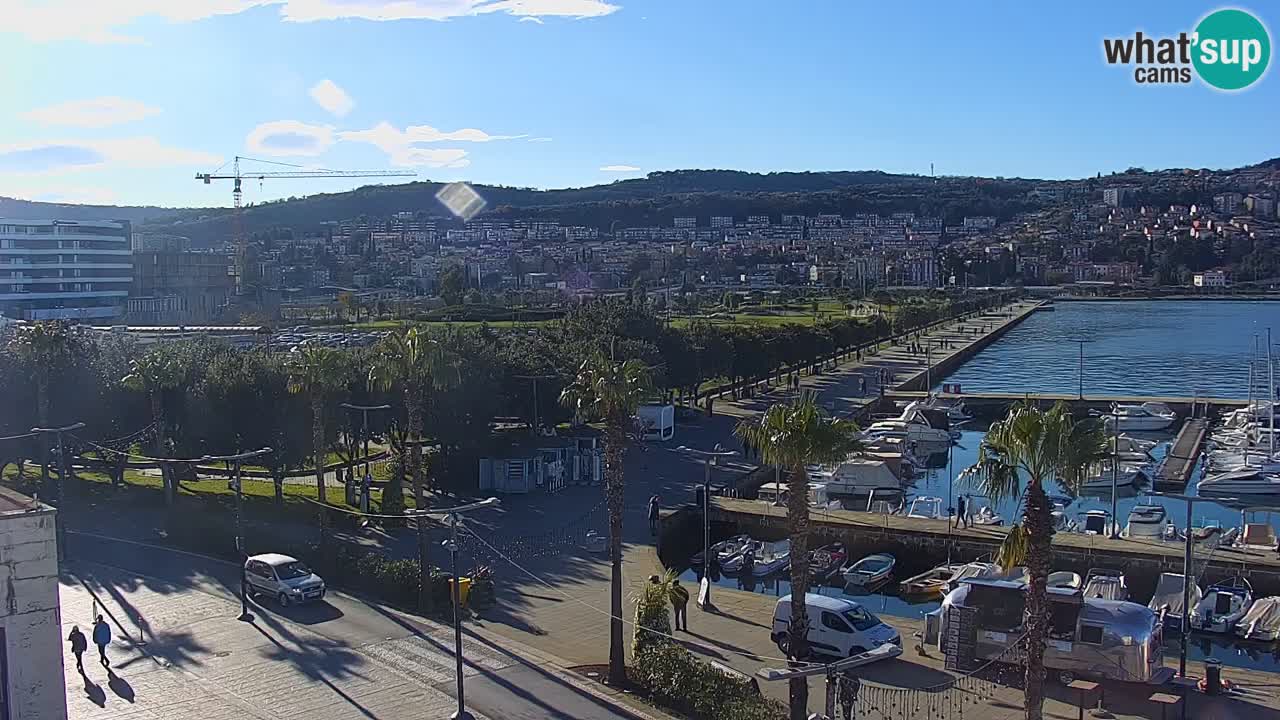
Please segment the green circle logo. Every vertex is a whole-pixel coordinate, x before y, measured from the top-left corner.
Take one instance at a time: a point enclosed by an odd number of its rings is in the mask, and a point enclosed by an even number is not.
[[[1236,9],[1222,9],[1207,15],[1196,27],[1195,46],[1192,59],[1198,74],[1210,86],[1223,90],[1238,90],[1248,87],[1262,77],[1269,63],[1271,51],[1269,35],[1264,25],[1250,13]]]

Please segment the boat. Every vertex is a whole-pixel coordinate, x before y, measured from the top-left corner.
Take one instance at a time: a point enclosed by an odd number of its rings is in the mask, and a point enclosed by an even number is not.
[[[711,545],[710,549],[713,557],[721,566],[731,558],[740,554],[751,540],[748,535],[742,534]],[[700,550],[690,561],[692,566],[701,566],[703,562],[703,554]]]
[[[1232,545],[1236,548],[1246,550],[1275,551],[1277,547],[1277,535],[1273,525],[1269,522],[1249,522],[1246,516],[1241,533]]]
[[[1206,632],[1221,633],[1233,632],[1237,624],[1246,614],[1253,603],[1252,590],[1248,581],[1242,578],[1237,578],[1230,581],[1213,584],[1205,592],[1200,602],[1195,605],[1190,617],[1192,629]]]
[[[899,585],[899,594],[908,597],[929,599],[942,596],[946,591],[948,583],[962,566],[957,564],[943,564],[903,581]]]
[[[826,496],[833,499],[845,497],[862,497],[877,492],[901,491],[902,483],[886,461],[878,459],[851,457],[838,463],[826,467],[812,466],[807,468],[812,482],[824,484]]]
[[[731,575],[742,571],[746,564],[754,567],[757,557],[763,552],[765,543],[749,539],[737,552],[720,563],[722,573]]]
[[[1056,571],[1049,574],[1047,580],[1047,586],[1055,588],[1080,589],[1083,583],[1081,576],[1077,573],[1069,571]]]
[[[843,577],[847,584],[859,587],[873,587],[887,581],[891,575],[896,563],[895,559],[892,555],[884,554],[872,554],[846,567],[842,571]]]
[[[1177,416],[1166,404],[1157,402],[1146,402],[1139,404],[1124,404],[1114,403],[1110,413],[1096,413],[1104,416],[1104,426],[1121,432],[1130,431],[1154,431],[1166,429],[1175,421]]]
[[[1155,463],[1155,458],[1151,455],[1151,451],[1157,444],[1153,441],[1142,440],[1125,435],[1119,435],[1110,439],[1108,443],[1112,457],[1123,462],[1148,463]]]
[[[1162,504],[1137,504],[1130,512],[1122,536],[1131,539],[1162,540],[1169,536],[1172,524]]]
[[[984,498],[969,497],[969,508],[971,511],[975,504],[979,505],[978,509],[972,513],[971,520],[974,525],[991,526],[1001,526],[1005,523],[1003,517],[996,512],[990,501]]]
[[[973,415],[966,408],[963,399],[957,398],[943,398],[936,394],[932,394],[923,401],[918,401],[924,407],[944,412],[952,425],[958,425],[973,419]]]
[[[1200,480],[1197,489],[1199,495],[1245,495],[1249,496],[1280,495],[1280,474],[1266,473],[1252,469],[1225,472],[1211,475]]]
[[[1123,462],[1118,463],[1116,471],[1112,471],[1112,461],[1108,460],[1092,466],[1090,474],[1081,483],[1080,489],[1082,494],[1110,492],[1113,486],[1119,490],[1147,484],[1151,471],[1149,465]]]
[[[780,571],[788,567],[790,563],[790,540],[783,540],[778,542],[766,544],[762,551],[756,560],[753,569],[753,576],[758,577],[763,577]]]
[[[842,544],[837,542],[811,551],[810,556],[810,573],[816,585],[822,583],[839,573],[847,558],[847,553]]]
[[[912,443],[920,445],[940,445],[944,447],[952,442],[952,436],[949,430],[932,427],[926,424],[917,422],[907,422],[899,420],[885,420],[872,423],[867,427],[863,434],[863,439],[884,438],[902,438]]]
[[[1180,631],[1182,626],[1185,577],[1179,573],[1162,573],[1157,583],[1156,589],[1148,605],[1162,620],[1166,628]],[[1195,607],[1202,599],[1202,590],[1193,582],[1190,588],[1190,607]]]
[[[948,591],[954,590],[966,580],[971,579],[996,579],[1004,573],[998,564],[987,562],[976,561],[962,565],[947,583]]]
[[[929,519],[946,519],[950,516],[945,513],[943,506],[943,499],[931,496],[920,496],[913,499],[906,517]]]
[[[1273,596],[1256,600],[1245,615],[1236,625],[1235,632],[1238,636],[1245,639],[1272,642],[1280,638],[1280,597]]]
[[[1123,572],[1115,569],[1098,567],[1089,569],[1087,573],[1083,595],[1087,598],[1097,598],[1109,600],[1128,600],[1128,588]]]
[[[1209,521],[1213,524],[1208,524],[1191,528],[1191,542],[1195,545],[1211,549],[1216,548],[1223,544],[1228,532],[1216,521]],[[1185,543],[1188,532],[1185,528],[1177,532],[1177,538]]]
[[[1079,526],[1079,531],[1084,534],[1095,535],[1108,535],[1111,528],[1110,515],[1108,511],[1099,509],[1093,509],[1083,512]]]

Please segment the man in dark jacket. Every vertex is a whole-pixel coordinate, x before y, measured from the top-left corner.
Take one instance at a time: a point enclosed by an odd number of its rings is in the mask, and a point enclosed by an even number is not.
[[[77,626],[73,626],[67,639],[70,643],[70,648],[76,659],[77,670],[82,674],[84,673],[82,657],[87,648],[87,639]]]
[[[688,631],[687,618],[687,605],[689,601],[690,595],[687,589],[680,584],[678,579],[673,579],[670,587],[669,594],[674,610],[675,622],[674,629]]]
[[[106,654],[106,648],[111,640],[111,632],[109,627],[105,622],[102,615],[98,614],[92,633],[93,641],[98,648],[100,656],[100,661],[103,666],[109,668],[110,662]]]
[[[659,496],[655,495],[650,497],[648,508],[648,517],[651,535],[657,535],[660,516],[660,500]]]

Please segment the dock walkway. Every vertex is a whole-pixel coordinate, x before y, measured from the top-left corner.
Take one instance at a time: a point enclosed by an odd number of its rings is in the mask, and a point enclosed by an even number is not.
[[[1154,481],[1156,491],[1182,491],[1188,482],[1193,471],[1197,464],[1208,427],[1208,420],[1200,418],[1194,418],[1186,421],[1170,448],[1164,461],[1161,465]]]

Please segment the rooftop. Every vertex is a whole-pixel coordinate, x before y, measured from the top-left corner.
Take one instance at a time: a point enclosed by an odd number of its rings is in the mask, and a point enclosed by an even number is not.
[[[45,512],[52,511],[51,507],[43,504],[32,498],[5,487],[0,487],[0,516],[23,514],[33,512]]]

